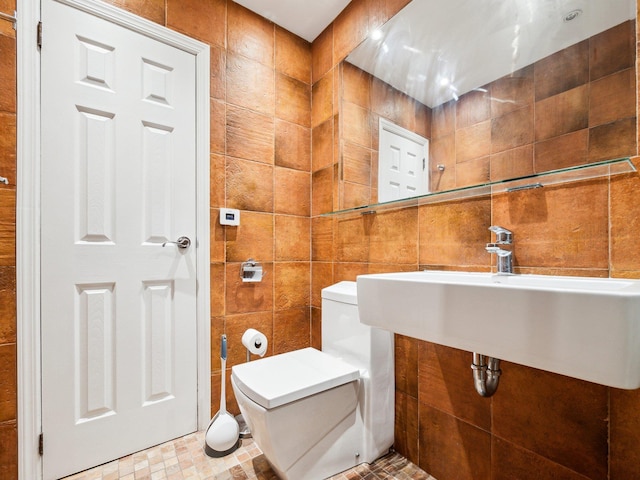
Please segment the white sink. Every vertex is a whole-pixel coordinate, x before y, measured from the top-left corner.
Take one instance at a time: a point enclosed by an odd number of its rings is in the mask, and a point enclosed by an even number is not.
[[[640,281],[619,279],[530,275],[501,276],[487,273],[423,271],[417,272],[362,275],[356,279],[360,322],[400,334],[609,386],[627,389],[640,388]]]

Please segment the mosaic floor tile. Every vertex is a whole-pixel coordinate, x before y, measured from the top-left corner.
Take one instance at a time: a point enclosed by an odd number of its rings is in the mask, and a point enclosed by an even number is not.
[[[204,432],[197,432],[174,440],[65,478],[64,480],[278,480],[277,476],[270,467],[264,456],[252,439],[243,439],[241,447],[232,454],[222,458],[210,458],[203,452]],[[334,476],[329,480],[437,480],[397,453],[391,453],[370,464],[363,464]]]

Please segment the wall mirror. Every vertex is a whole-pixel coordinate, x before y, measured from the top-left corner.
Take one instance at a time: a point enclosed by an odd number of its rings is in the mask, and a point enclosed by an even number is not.
[[[435,2],[414,0],[383,26],[374,32],[347,57],[340,67],[340,133],[341,163],[340,208],[344,209],[379,203],[379,170],[390,165],[380,149],[381,118],[428,140],[427,154],[415,163],[426,170],[430,193],[455,189],[636,155],[636,37],[635,26],[636,4],[634,0],[512,0],[451,0]]]

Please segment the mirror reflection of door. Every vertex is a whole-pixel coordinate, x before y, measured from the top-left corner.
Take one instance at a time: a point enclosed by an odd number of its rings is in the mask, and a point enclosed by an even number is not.
[[[379,131],[378,201],[382,203],[395,200],[414,197],[428,193],[428,162],[429,140],[380,117]]]

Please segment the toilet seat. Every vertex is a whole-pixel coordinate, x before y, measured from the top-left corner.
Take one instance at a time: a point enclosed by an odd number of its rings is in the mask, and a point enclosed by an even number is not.
[[[360,377],[359,369],[339,359],[311,347],[294,351],[234,366],[232,370],[232,378],[237,387],[249,398],[256,403],[267,409],[271,409],[353,381]]]

